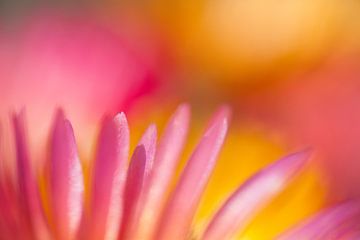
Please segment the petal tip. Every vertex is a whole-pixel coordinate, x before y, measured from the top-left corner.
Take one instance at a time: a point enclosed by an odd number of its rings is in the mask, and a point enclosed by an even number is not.
[[[226,115],[218,115],[213,119],[212,119],[208,128],[207,129],[205,135],[204,133],[204,137],[210,136],[214,134],[218,134],[223,135],[225,136],[228,128],[229,123],[228,116]]]
[[[286,156],[274,163],[273,164],[273,165],[268,168],[271,169],[278,169],[278,171],[282,171],[286,172],[289,177],[294,175],[303,169],[307,164],[311,158],[313,151],[311,148],[306,148],[306,149],[290,154]]]
[[[146,130],[142,137],[141,138],[138,144],[138,146],[142,145],[147,146],[151,144],[151,143],[155,143],[157,138],[157,126],[155,124],[151,124]]]
[[[302,166],[309,162],[314,151],[311,147],[308,147],[302,150],[291,154],[286,157],[285,158],[291,159],[288,161],[290,161],[297,165]]]
[[[121,113],[117,113],[113,119],[115,120],[113,121],[122,122],[127,122],[126,114],[123,112],[119,112]]]
[[[190,117],[191,113],[191,108],[189,104],[187,103],[184,103],[180,104],[173,115],[172,120],[173,118],[176,122],[178,121],[185,122],[189,122]]]
[[[178,105],[176,112],[180,111],[183,112],[190,112],[191,108],[189,103],[182,103]]]

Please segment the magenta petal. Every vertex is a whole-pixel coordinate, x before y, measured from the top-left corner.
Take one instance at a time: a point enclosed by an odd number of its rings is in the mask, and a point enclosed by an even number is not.
[[[58,239],[73,239],[75,233],[78,227],[81,215],[83,204],[83,193],[84,189],[82,169],[78,155],[75,139],[72,127],[69,121],[65,119],[63,114],[60,110],[56,117],[53,129],[53,133],[51,141],[50,181],[50,204],[52,211],[53,223],[55,230],[55,234]]]
[[[189,229],[193,218],[204,190],[215,165],[217,157],[224,142],[228,126],[228,118],[226,115],[213,118],[212,123],[207,130],[184,169],[177,186],[169,201],[158,229],[158,233],[156,239],[185,239],[189,233]]]
[[[216,240],[229,239],[244,228],[255,214],[286,187],[289,181],[300,170],[309,157],[309,151],[304,151],[290,155],[271,165],[251,178],[234,193],[230,197],[215,215],[206,229],[202,239],[207,240]]]
[[[135,149],[131,160],[128,172],[126,185],[125,189],[124,210],[121,232],[120,239],[130,239],[131,234],[136,230],[138,222],[139,214],[139,198],[143,191],[145,186],[148,182],[150,173],[152,168],[155,155],[157,135],[156,125],[151,125],[144,134],[142,138]]]
[[[8,178],[4,177],[4,172],[0,165],[0,207],[1,205],[0,223],[0,239],[11,239],[11,237],[15,239],[19,239],[18,235],[15,229],[17,224],[15,219],[18,214],[14,214],[14,210],[18,210],[17,202],[13,191],[9,191],[9,187],[12,187]],[[0,159],[0,164],[1,164],[2,159]]]
[[[17,158],[17,169],[19,189],[20,201],[24,216],[25,220],[30,228],[29,239],[33,238],[42,240],[49,239],[48,230],[45,221],[44,216],[41,205],[40,197],[36,180],[31,167],[31,163],[29,158],[27,146],[25,129],[24,122],[24,112],[22,112],[18,115],[13,115],[13,121],[15,133],[16,148]]]
[[[359,232],[352,232],[355,231],[359,231],[360,211],[360,207],[359,202],[347,202],[331,208],[321,213],[291,229],[280,236],[276,239],[283,240],[312,239],[354,239],[352,238],[346,238],[342,236],[347,236],[354,235],[359,236]],[[338,235],[338,238],[333,237]]]
[[[91,240],[106,239],[116,239],[121,221],[123,198],[123,192],[126,175],[127,163],[129,148],[129,130],[127,121],[124,113],[119,113],[114,119],[106,118],[103,122],[101,131],[99,136],[97,154],[94,165],[93,171],[92,186],[89,213],[85,218],[90,222],[83,225],[80,233],[81,239]]]
[[[150,176],[149,183],[145,188],[144,195],[141,200],[141,216],[139,219],[138,229],[132,239],[140,239],[144,240],[152,238],[165,202],[168,188],[179,160],[181,152],[183,149],[186,139],[188,131],[190,118],[190,107],[186,104],[181,104],[169,121],[160,140],[157,150],[154,163],[153,170]]]
[[[224,118],[230,119],[232,114],[231,109],[228,105],[221,105],[217,110],[212,116],[208,123],[207,128],[211,127],[215,122],[219,121]]]

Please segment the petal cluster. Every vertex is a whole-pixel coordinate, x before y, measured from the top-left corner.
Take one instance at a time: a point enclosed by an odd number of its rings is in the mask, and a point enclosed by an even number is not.
[[[231,239],[244,229],[256,214],[273,199],[286,188],[288,184],[303,168],[310,156],[309,150],[292,154],[274,163],[253,176],[228,197],[203,230],[194,236],[194,224],[193,220],[225,139],[228,128],[230,112],[227,107],[221,107],[211,119],[202,137],[185,166],[175,186],[171,185],[187,135],[190,119],[190,110],[188,105],[184,104],[179,106],[169,121],[161,137],[157,141],[157,130],[155,125],[149,125],[132,154],[128,164],[130,131],[125,114],[121,113],[113,117],[107,117],[103,119],[98,139],[96,153],[89,169],[83,167],[80,160],[72,127],[61,111],[56,114],[49,140],[50,151],[41,175],[35,174],[27,143],[23,113],[14,115],[13,120],[17,157],[15,178],[2,168],[0,179],[0,239],[19,239],[42,240],[54,239],[65,240],[116,240],[141,240],[193,239],[214,240]],[[360,209],[356,203],[347,203],[327,210],[280,236],[279,239],[306,239],[326,239],[331,236],[359,236],[355,230]],[[42,195],[39,178],[46,180]]]

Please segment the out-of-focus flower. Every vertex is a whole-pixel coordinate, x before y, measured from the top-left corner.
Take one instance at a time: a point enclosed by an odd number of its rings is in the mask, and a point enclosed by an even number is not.
[[[135,149],[128,168],[127,163],[129,148],[129,129],[125,115],[121,113],[112,118],[104,117],[99,135],[96,155],[89,173],[85,173],[81,165],[71,124],[60,111],[56,116],[50,138],[50,152],[42,176],[34,176],[28,151],[23,114],[15,115],[13,119],[17,151],[16,180],[12,179],[9,172],[1,167],[0,184],[0,200],[3,211],[0,217],[1,239],[95,239],[186,239],[190,238],[212,240],[229,239],[245,228],[251,219],[273,199],[286,188],[289,182],[302,170],[310,154],[308,150],[290,155],[272,164],[249,179],[230,196],[214,215],[201,232],[195,230],[193,219],[227,133],[229,113],[227,108],[222,108],[212,117],[203,136],[183,170],[174,188],[171,190],[170,184],[186,139],[190,114],[188,105],[181,105],[170,120],[157,146],[157,129],[152,124],[145,132]],[[308,240],[312,236],[328,236],[334,232],[341,232],[343,226],[356,226],[359,210],[357,204],[349,203],[329,210],[292,231],[299,232]],[[290,230],[281,239],[296,239]],[[45,182],[40,195],[38,178]],[[346,234],[357,234],[353,228],[346,229]]]
[[[49,126],[47,117],[51,115],[50,111],[58,106],[63,106],[73,118],[73,125],[80,130],[79,144],[86,142],[92,132],[92,127],[103,112],[125,110],[138,96],[148,92],[154,87],[154,78],[151,65],[142,60],[141,56],[127,43],[126,36],[117,34],[91,12],[81,13],[77,12],[73,13],[49,10],[31,12],[15,21],[2,24],[0,36],[0,93],[2,100],[0,107],[0,117],[6,119],[10,110],[18,109],[24,106],[32,113],[29,117],[29,123],[37,126],[37,131],[32,134],[31,143],[38,142],[43,139]]]

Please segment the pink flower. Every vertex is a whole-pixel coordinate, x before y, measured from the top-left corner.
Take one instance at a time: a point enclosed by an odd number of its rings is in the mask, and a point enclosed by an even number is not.
[[[186,140],[190,118],[189,106],[182,104],[171,118],[161,138],[157,141],[156,125],[150,125],[135,148],[128,167],[129,143],[129,129],[125,114],[121,113],[113,117],[106,117],[102,122],[95,156],[90,168],[83,168],[78,155],[76,143],[71,124],[60,110],[56,115],[49,142],[50,150],[44,170],[39,176],[33,173],[27,146],[23,114],[15,115],[13,119],[17,151],[16,176],[13,181],[11,173],[2,167],[0,178],[0,201],[2,212],[0,216],[0,239],[84,239],[88,240],[113,239],[187,239],[191,238],[209,240],[229,239],[244,229],[252,218],[268,203],[284,189],[287,185],[305,166],[310,155],[308,150],[292,154],[274,163],[261,171],[247,181],[234,192],[219,209],[199,235],[194,235],[193,219],[225,139],[228,127],[229,113],[228,108],[220,108],[211,119],[203,136],[183,170],[174,190],[170,185],[181,152]],[[305,239],[315,239],[307,236],[320,236],[319,240],[338,230],[343,223],[353,224],[359,211],[357,205],[349,203],[327,211],[292,231],[300,232]],[[280,239],[299,239],[290,231]],[[39,179],[46,180],[41,193]],[[346,230],[346,234],[356,234],[352,228]]]

